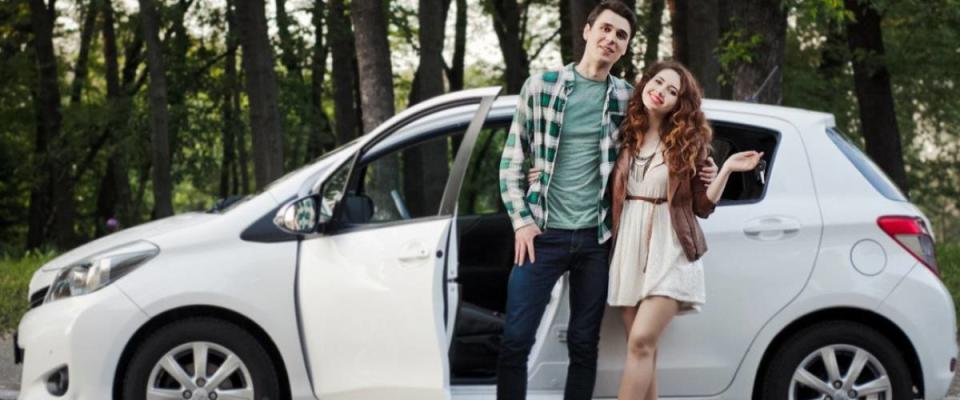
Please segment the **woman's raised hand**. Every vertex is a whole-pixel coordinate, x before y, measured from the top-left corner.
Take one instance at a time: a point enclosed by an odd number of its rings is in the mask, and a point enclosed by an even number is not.
[[[732,172],[741,172],[753,170],[762,158],[764,152],[750,151],[745,151],[743,152],[739,152],[732,155],[724,162],[723,167]]]

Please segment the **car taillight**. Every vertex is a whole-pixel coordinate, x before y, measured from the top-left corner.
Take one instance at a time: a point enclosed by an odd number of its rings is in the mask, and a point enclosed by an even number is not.
[[[934,244],[933,240],[922,219],[916,217],[904,216],[885,216],[878,218],[877,222],[881,229],[895,240],[899,244],[939,277],[940,275],[937,263]]]

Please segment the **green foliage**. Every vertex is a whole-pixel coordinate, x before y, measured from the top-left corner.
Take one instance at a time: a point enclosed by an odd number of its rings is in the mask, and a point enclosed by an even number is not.
[[[6,255],[0,256],[0,335],[16,328],[21,316],[28,310],[27,292],[29,282],[33,274],[37,269],[57,254],[49,251],[29,251],[21,257]]]
[[[960,242],[954,242],[950,243],[942,243],[937,246],[937,259],[942,281],[949,291],[953,299],[955,307],[960,306]],[[960,321],[960,309],[957,309],[957,320]]]
[[[906,1],[869,0],[881,12],[885,54],[850,53],[846,40],[846,23],[853,20],[852,14],[844,9],[842,0],[796,0],[791,2],[794,21],[788,29],[784,74],[784,105],[830,112],[835,115],[838,128],[853,137],[862,145],[864,134],[861,129],[859,110],[854,90],[851,60],[866,60],[872,66],[885,65],[891,76],[899,131],[902,139],[905,162],[910,189],[909,198],[931,219],[935,233],[943,240],[956,242],[960,235],[960,103],[956,87],[960,82],[960,51],[955,44],[960,43],[960,0]]]
[[[763,43],[763,37],[759,34],[748,35],[746,32],[740,29],[732,29],[721,37],[716,50],[715,55],[719,61],[722,72],[718,78],[721,84],[731,84],[736,65],[752,63],[755,56],[755,49]]]

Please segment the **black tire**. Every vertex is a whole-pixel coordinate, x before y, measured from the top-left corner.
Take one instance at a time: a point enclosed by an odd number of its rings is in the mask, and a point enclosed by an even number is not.
[[[164,355],[182,345],[199,342],[208,342],[221,347],[233,353],[242,363],[249,373],[250,383],[253,387],[254,400],[275,400],[279,398],[280,390],[276,370],[268,354],[256,338],[242,328],[230,322],[211,318],[192,318],[172,323],[159,329],[142,342],[133,355],[123,376],[122,387],[122,400],[145,400],[151,373]],[[211,347],[209,368],[217,368],[216,359],[219,351]],[[237,375],[232,375],[228,380],[239,381],[242,388],[247,378],[239,371]],[[196,397],[192,397],[197,400],[207,400]],[[189,371],[190,367],[185,367],[184,371]],[[185,360],[192,360],[192,356]]]
[[[845,364],[848,369],[852,361],[851,346],[864,350],[872,356],[885,372],[891,386],[890,394],[885,400],[914,399],[912,379],[907,363],[892,341],[869,326],[861,323],[846,321],[828,321],[813,325],[798,332],[786,340],[781,348],[773,357],[764,375],[760,392],[762,400],[785,400],[791,398],[790,387],[794,375],[806,358],[815,352],[828,346],[842,345],[835,352],[840,375],[845,375]],[[813,356],[813,360],[807,363],[807,370],[823,381],[830,382],[823,358]],[[874,362],[868,361],[856,384],[861,384],[866,380],[872,380],[877,377],[870,366]],[[798,384],[799,390],[807,391],[807,386]]]

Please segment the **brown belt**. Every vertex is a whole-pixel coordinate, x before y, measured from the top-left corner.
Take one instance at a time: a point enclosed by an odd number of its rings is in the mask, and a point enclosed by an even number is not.
[[[627,200],[637,200],[644,201],[655,204],[655,205],[664,203],[668,201],[666,198],[657,198],[642,196],[631,195],[627,195]]]

